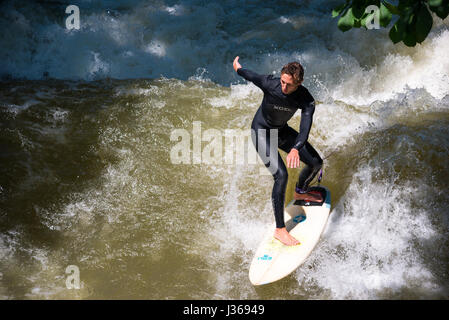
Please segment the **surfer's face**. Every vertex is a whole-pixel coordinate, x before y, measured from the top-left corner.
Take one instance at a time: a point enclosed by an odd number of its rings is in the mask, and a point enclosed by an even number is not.
[[[288,74],[284,73],[283,75],[282,73],[280,80],[282,88],[282,92],[285,94],[289,94],[293,92],[301,85],[302,81],[298,82],[296,82],[292,76]]]

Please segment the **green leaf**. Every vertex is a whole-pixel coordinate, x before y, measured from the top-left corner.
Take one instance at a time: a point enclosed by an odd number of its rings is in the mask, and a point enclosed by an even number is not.
[[[361,0],[355,0],[353,1],[352,10],[353,16],[358,19],[362,18],[363,14],[364,16],[366,6],[365,3],[367,1]]]
[[[375,12],[365,12],[367,6],[372,5],[379,7],[379,23],[381,27],[387,27],[391,22],[393,15],[399,16],[396,22],[391,28],[389,32],[389,36],[393,43],[403,42],[406,46],[413,47],[418,43],[422,43],[427,37],[433,26],[433,18],[431,12],[433,12],[443,20],[449,15],[449,0],[346,0],[346,2],[332,10],[332,17],[340,17],[337,24],[339,29],[344,32],[348,31],[352,28],[367,27],[367,21],[374,18]],[[397,3],[394,6],[391,2]]]
[[[398,19],[398,20],[393,26],[390,30],[389,35],[390,38],[394,44],[395,44],[403,40],[405,36],[406,26],[403,20],[402,19]]]
[[[442,0],[429,0],[428,2],[429,6],[438,7],[436,6],[441,6],[443,2]]]
[[[352,8],[350,8],[339,20],[337,24],[338,28],[342,31],[345,32],[351,29],[354,25],[354,21],[355,19],[352,13]]]
[[[408,34],[407,32],[403,40],[404,44],[409,47],[414,47],[416,44],[416,38],[414,34],[410,32]]]
[[[432,17],[428,9],[427,10],[427,6],[423,5],[419,10],[419,11],[416,16],[415,30],[416,38],[416,42],[421,43],[425,40],[432,27],[433,21]]]
[[[366,29],[366,22],[369,21],[367,20],[372,21],[373,18],[374,20],[374,14],[376,13],[372,12],[374,13],[365,13],[365,14],[361,20],[361,26],[365,27]]]
[[[416,21],[415,13],[412,11],[409,12],[411,13],[406,13],[406,15],[404,15],[404,19],[407,25],[411,26],[412,24],[413,26],[415,19]]]
[[[398,15],[400,15],[400,12],[397,7],[391,4],[386,1],[382,1],[382,4],[389,10],[391,14]]]
[[[415,13],[411,13],[407,18],[406,23],[405,35],[403,39],[403,41],[406,46],[413,47],[416,45],[416,32],[415,34],[416,28],[416,21],[417,19]]]
[[[435,13],[438,17],[444,20],[448,15],[449,13],[449,0],[444,0],[438,1],[434,0],[436,1],[429,1],[429,9]],[[440,2],[440,5],[434,5],[439,2]]]
[[[386,28],[391,21],[392,17],[392,15],[388,8],[382,3],[380,7],[379,13],[380,13],[379,21],[381,26]]]
[[[399,0],[399,2],[397,6],[397,8],[400,13],[400,15],[402,15],[407,11],[409,10],[412,11],[413,2],[419,2],[414,0],[413,1],[407,0]]]
[[[343,10],[344,10],[347,5],[347,3],[345,3],[337,7],[332,10],[332,18],[334,18],[340,15]]]

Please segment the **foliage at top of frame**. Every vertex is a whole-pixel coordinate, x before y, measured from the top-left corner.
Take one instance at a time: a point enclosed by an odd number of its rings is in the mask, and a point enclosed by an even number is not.
[[[333,9],[332,14],[333,18],[340,17],[337,24],[338,28],[344,32],[354,28],[358,28],[362,27],[367,28],[366,23],[372,21],[375,14],[379,14],[379,26],[386,28],[394,18],[397,18],[394,23],[389,32],[389,36],[393,43],[402,42],[409,47],[413,47],[418,43],[422,43],[426,38],[432,28],[433,22],[433,18],[430,12],[434,12],[438,17],[444,20],[449,15],[449,0],[399,0],[396,6],[384,0],[345,0],[345,2]],[[372,4],[378,8],[377,13],[373,10],[365,10]]]

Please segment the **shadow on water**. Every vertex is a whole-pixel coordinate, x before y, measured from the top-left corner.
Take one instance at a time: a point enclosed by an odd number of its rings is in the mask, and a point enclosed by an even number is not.
[[[369,295],[383,299],[449,299],[449,236],[449,211],[449,197],[446,189],[449,178],[449,143],[447,139],[449,135],[449,115],[445,113],[433,113],[421,118],[419,123],[396,124],[383,130],[365,133],[355,138],[355,142],[342,148],[327,161],[326,174],[321,183],[331,189],[333,210],[342,201],[347,201],[345,194],[353,179],[353,175],[362,165],[371,168],[373,173],[369,182],[385,185],[386,192],[394,189],[404,193],[403,186],[412,185],[421,191],[415,196],[407,197],[410,210],[406,214],[413,219],[419,219],[419,214],[425,213],[433,231],[431,236],[426,238],[412,235],[409,241],[410,249],[417,253],[418,263],[433,276],[433,284],[429,284],[430,288],[423,287],[422,283],[409,282],[404,286],[397,288],[383,288]],[[333,299],[330,289],[313,285],[313,279],[305,285],[298,281],[294,273],[272,284],[254,287],[257,297],[261,299]],[[333,222],[344,221],[344,215],[355,213],[339,211],[335,212],[331,212]],[[359,299],[355,295],[349,298]]]

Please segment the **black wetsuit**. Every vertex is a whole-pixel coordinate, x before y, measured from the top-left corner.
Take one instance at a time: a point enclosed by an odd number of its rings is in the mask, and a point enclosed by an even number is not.
[[[284,208],[285,194],[288,178],[287,169],[278,151],[270,152],[270,134],[277,132],[277,147],[288,153],[294,148],[299,151],[300,160],[306,164],[300,174],[296,188],[297,192],[306,192],[309,184],[321,168],[323,161],[317,152],[307,140],[312,124],[313,114],[315,110],[315,101],[307,89],[301,85],[292,93],[287,95],[282,92],[280,78],[269,75],[261,75],[244,68],[238,68],[237,73],[247,80],[252,82],[264,92],[263,100],[255,115],[251,125],[252,131],[252,140],[259,155],[274,177],[274,184],[272,194],[272,200],[277,228],[285,227],[284,220]],[[301,109],[301,117],[299,133],[286,123],[295,113],[299,109]]]

